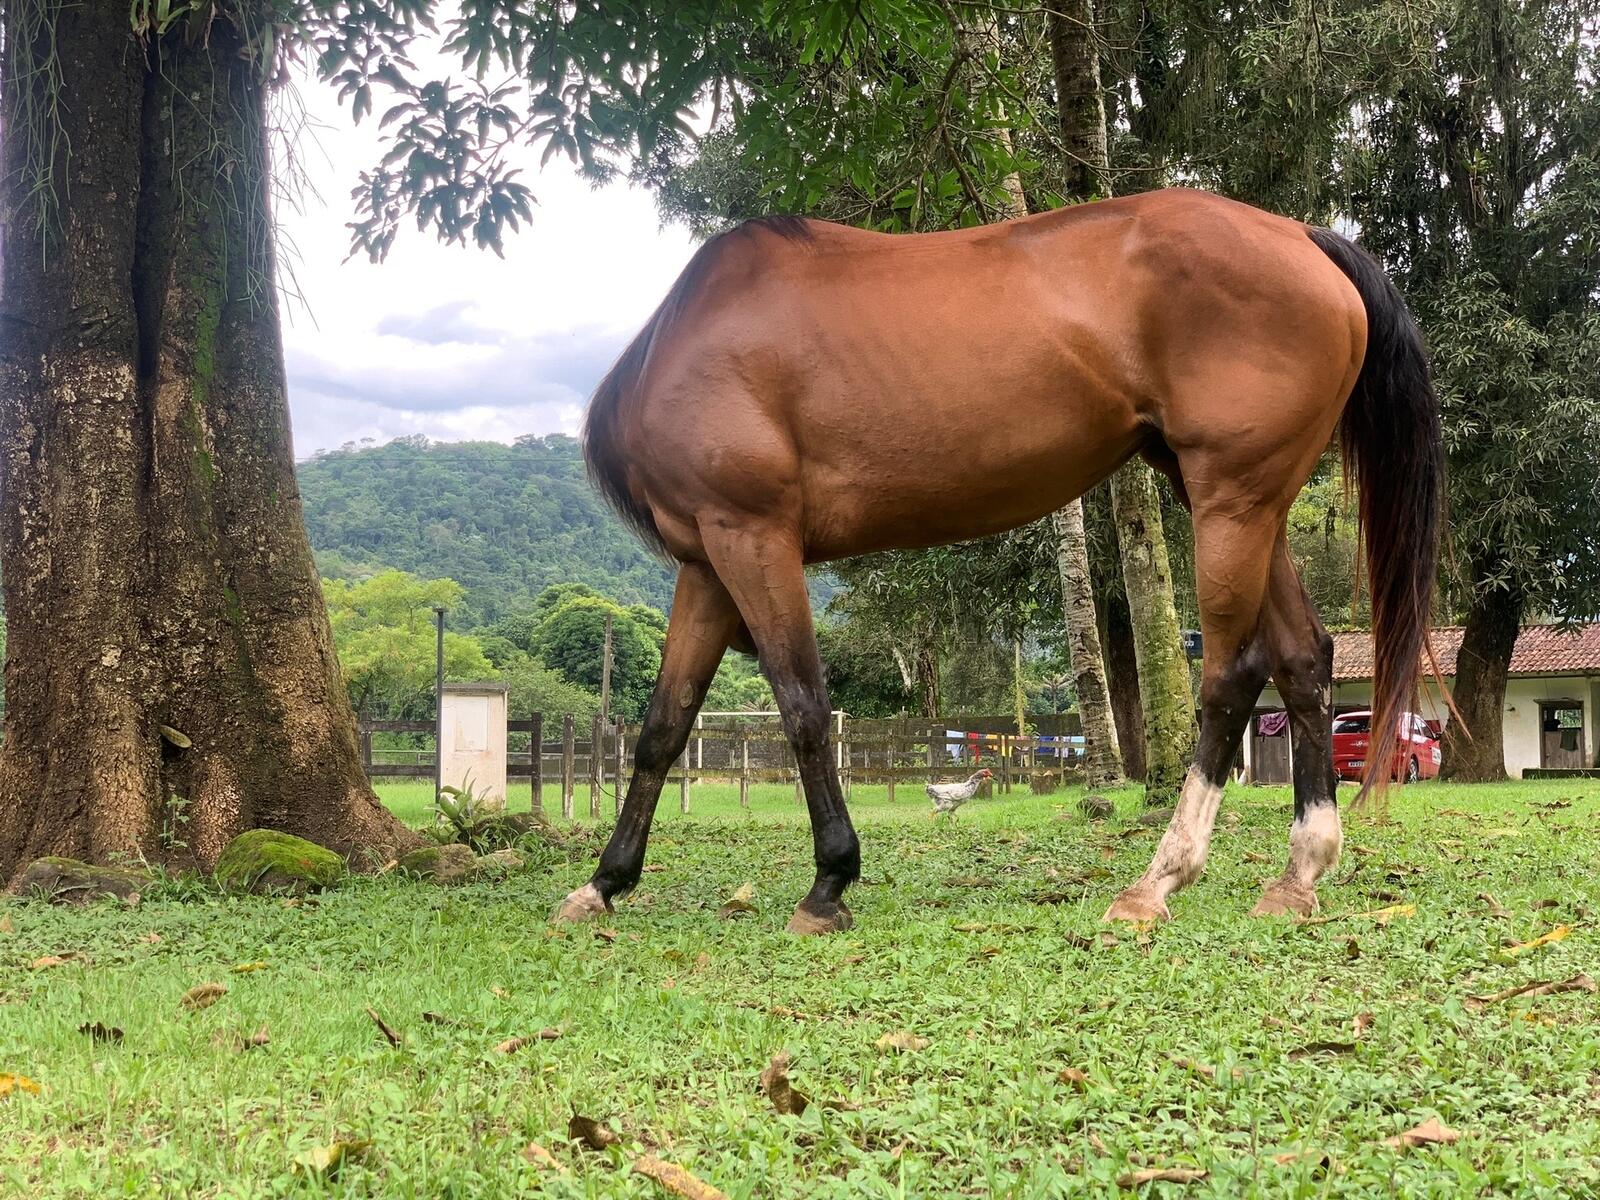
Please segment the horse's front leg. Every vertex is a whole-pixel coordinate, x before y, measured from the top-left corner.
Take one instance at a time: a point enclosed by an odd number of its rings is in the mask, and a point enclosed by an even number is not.
[[[847,930],[854,920],[842,894],[860,875],[860,846],[849,817],[830,748],[829,728],[831,709],[815,635],[798,536],[790,529],[747,522],[701,523],[708,555],[732,596],[759,652],[762,667],[771,684],[798,764],[812,826],[816,875],[812,888],[799,903],[787,928],[793,933],[818,934]]]
[[[589,882],[566,897],[554,913],[555,921],[579,922],[609,910],[614,899],[632,890],[640,879],[653,816],[667,774],[684,749],[708,687],[728,646],[739,630],[739,618],[730,596],[712,570],[703,564],[686,564],[680,569],[661,667],[634,750],[634,770],[616,827]]]

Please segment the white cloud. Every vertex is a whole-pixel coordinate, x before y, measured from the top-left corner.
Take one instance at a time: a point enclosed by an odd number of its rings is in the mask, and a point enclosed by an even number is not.
[[[280,212],[281,250],[303,303],[285,305],[285,343],[296,452],[301,457],[348,442],[423,433],[432,438],[509,440],[524,433],[576,432],[587,395],[616,354],[653,310],[692,252],[692,242],[682,229],[660,230],[653,201],[645,192],[619,185],[596,191],[557,158],[541,173],[532,154],[523,171],[538,200],[533,222],[507,239],[504,260],[478,249],[439,245],[427,234],[406,230],[383,265],[347,258],[352,186],[379,157],[376,121],[355,128],[329,88],[304,78],[298,90],[314,129],[299,141],[296,154],[315,192],[302,197],[302,212]]]

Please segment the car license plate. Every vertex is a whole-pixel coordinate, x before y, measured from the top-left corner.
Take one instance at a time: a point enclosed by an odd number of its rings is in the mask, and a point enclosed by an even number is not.
[[[1359,770],[1363,769],[1365,764],[1363,760],[1352,760],[1349,764],[1350,769],[1355,770]]]

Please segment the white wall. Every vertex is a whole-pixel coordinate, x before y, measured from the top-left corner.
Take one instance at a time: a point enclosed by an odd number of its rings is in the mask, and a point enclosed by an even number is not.
[[[1503,716],[1503,735],[1506,771],[1512,778],[1520,778],[1524,769],[1540,767],[1541,755],[1540,700],[1576,700],[1584,705],[1584,732],[1585,762],[1595,764],[1600,757],[1600,735],[1596,729],[1596,714],[1600,712],[1600,680],[1573,676],[1515,677],[1508,680]],[[1370,680],[1334,684],[1334,706],[1370,705],[1372,692]],[[1433,681],[1424,681],[1419,711],[1426,718],[1448,724],[1449,712]],[[1282,708],[1282,701],[1274,686],[1266,687],[1257,706],[1264,708]],[[1445,682],[1453,687],[1453,677]]]

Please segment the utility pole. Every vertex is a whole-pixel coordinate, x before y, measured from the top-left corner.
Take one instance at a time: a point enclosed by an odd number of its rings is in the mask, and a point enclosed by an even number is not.
[[[603,722],[609,723],[610,685],[613,661],[613,615],[608,612],[605,618],[603,652],[601,690],[601,717]]]
[[[434,780],[435,786],[435,803],[442,792],[443,748],[444,738],[443,711],[445,606],[434,606],[436,624],[436,711],[435,715],[436,747]]]

